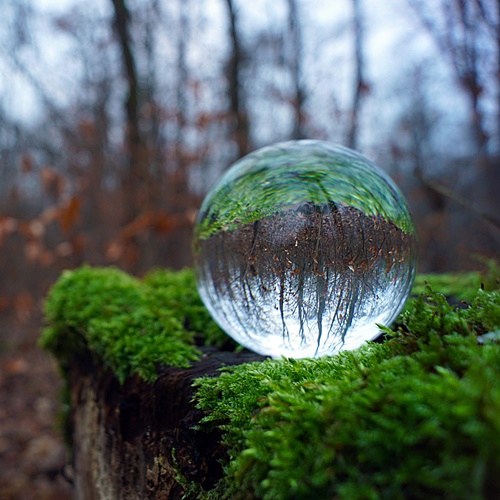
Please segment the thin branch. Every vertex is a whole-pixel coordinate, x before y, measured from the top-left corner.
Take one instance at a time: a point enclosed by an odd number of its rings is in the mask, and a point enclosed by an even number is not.
[[[465,208],[473,213],[481,219],[491,224],[498,229],[500,229],[500,219],[497,218],[481,209],[475,206],[473,202],[463,197],[454,191],[443,185],[426,177],[417,169],[415,172],[416,177],[428,188],[438,194],[447,198]]]
[[[422,24],[433,38],[438,48],[448,60],[456,76],[457,80],[469,97],[471,105],[471,119],[478,151],[482,151],[489,137],[485,128],[484,117],[480,102],[482,89],[478,63],[479,56],[478,52],[477,27],[471,16],[470,5],[464,0],[442,0],[440,3],[444,13],[446,29],[442,28],[434,18],[426,14],[426,9],[431,7],[419,0],[407,0],[417,15]],[[457,30],[461,31],[457,35]]]
[[[62,129],[67,136],[74,139],[76,136],[69,124],[67,118],[54,102],[49,96],[49,92],[43,86],[40,80],[34,76],[32,72],[19,59],[12,51],[4,46],[3,50],[5,54],[10,54],[9,60],[26,79],[29,83],[38,93],[43,104],[48,111],[52,119],[59,121]]]

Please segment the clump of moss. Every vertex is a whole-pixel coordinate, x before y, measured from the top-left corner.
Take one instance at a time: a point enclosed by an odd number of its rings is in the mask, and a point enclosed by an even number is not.
[[[465,301],[470,301],[474,298],[484,279],[480,272],[472,271],[473,272],[461,273],[425,274],[416,276],[414,286],[412,291],[413,295],[417,296],[426,292],[426,286],[430,285],[432,289],[438,291],[447,297],[453,298],[456,301],[464,300]]]
[[[358,350],[316,360],[278,360],[226,368],[218,378],[205,378],[197,381],[196,405],[207,413],[200,428],[220,427],[229,455],[225,476],[207,496],[215,498],[407,498],[441,497],[454,498],[488,498],[500,491],[500,348],[496,333],[500,327],[500,290],[486,292],[476,287],[475,296],[466,309],[450,305],[444,296],[426,285],[424,293],[411,301],[402,316],[403,326],[393,330],[384,328],[389,340],[381,344],[368,344]]]
[[[146,294],[149,306],[154,314],[160,317],[169,317],[174,316],[182,320],[184,329],[193,334],[197,343],[203,345],[230,346],[234,349],[236,345],[227,335],[213,320],[199,297],[192,268],[174,272],[159,269],[151,272],[145,277],[143,282],[146,288]]]
[[[134,373],[149,381],[156,379],[158,365],[163,364],[181,367],[187,367],[200,356],[194,338],[206,329],[209,339],[216,340],[221,333],[204,308],[197,294],[192,271],[188,270],[179,272],[157,271],[140,281],[115,268],[93,268],[85,266],[72,271],[65,271],[49,293],[45,305],[45,317],[48,325],[42,333],[41,345],[55,354],[63,368],[70,363],[72,355],[80,350],[87,349],[101,360],[104,366],[112,370],[121,382]]]
[[[499,285],[498,280],[500,276],[500,265],[493,260],[485,259],[479,259],[488,270],[484,273],[478,271],[439,273],[417,274],[412,292],[415,297],[426,292],[426,286],[430,285],[432,289],[437,291],[456,302],[462,300],[468,302],[472,301],[481,287],[487,291],[491,291],[497,289]]]

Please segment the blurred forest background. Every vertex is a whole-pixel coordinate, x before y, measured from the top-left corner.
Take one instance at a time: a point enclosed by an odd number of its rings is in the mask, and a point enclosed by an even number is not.
[[[156,266],[178,268],[191,264],[191,230],[204,194],[233,161],[255,148],[281,140],[304,138],[326,139],[359,150],[392,176],[409,200],[417,224],[420,241],[420,271],[463,270],[480,267],[478,256],[498,258],[500,245],[500,1],[487,0],[217,0],[0,0],[0,321],[0,350],[4,358],[0,386],[12,390],[0,392],[0,418],[16,427],[12,394],[19,376],[32,381],[35,367],[47,362],[40,353],[30,355],[40,323],[43,296],[62,270],[87,262],[93,265],[116,265],[138,276]],[[54,453],[55,442],[31,450],[33,436],[42,428],[47,430],[56,409],[52,400],[43,402],[42,388],[35,386],[31,401],[18,401],[19,411],[42,405],[45,421],[30,424],[34,432],[15,441],[15,429],[0,432],[0,458],[12,460],[32,450],[28,466],[42,453]],[[21,466],[18,470],[28,470],[19,483],[46,473]],[[1,493],[14,496],[19,489],[11,485]],[[50,382],[53,367],[39,368]]]
[[[383,3],[368,0],[308,1],[292,0],[243,2],[235,0],[100,0],[90,5],[82,1],[0,0],[3,21],[0,30],[0,155],[0,309],[27,317],[62,269],[82,264],[117,265],[138,275],[154,266],[180,267],[191,263],[190,237],[197,210],[206,191],[235,159],[262,145],[292,138],[320,138],[358,149],[394,177],[410,201],[419,228],[421,272],[477,267],[474,254],[492,255],[500,246],[498,161],[500,116],[500,49],[498,0],[408,0]]]

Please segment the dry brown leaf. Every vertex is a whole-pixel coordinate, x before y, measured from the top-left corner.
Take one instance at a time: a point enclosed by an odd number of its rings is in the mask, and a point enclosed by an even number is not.
[[[65,204],[60,207],[58,211],[57,218],[64,233],[68,233],[70,232],[77,220],[80,212],[81,201],[78,196],[74,196],[65,203]]]

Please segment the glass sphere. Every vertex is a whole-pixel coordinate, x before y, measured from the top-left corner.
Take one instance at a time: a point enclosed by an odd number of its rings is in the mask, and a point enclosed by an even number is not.
[[[228,335],[244,346],[260,354],[275,357],[315,357],[333,354],[343,349],[353,349],[380,335],[376,324],[391,324],[403,307],[413,284],[416,256],[416,231],[405,199],[389,177],[357,152],[325,142],[305,140],[279,143],[253,152],[233,164],[206,196],[198,216],[193,244],[197,285],[201,298],[214,319]]]

